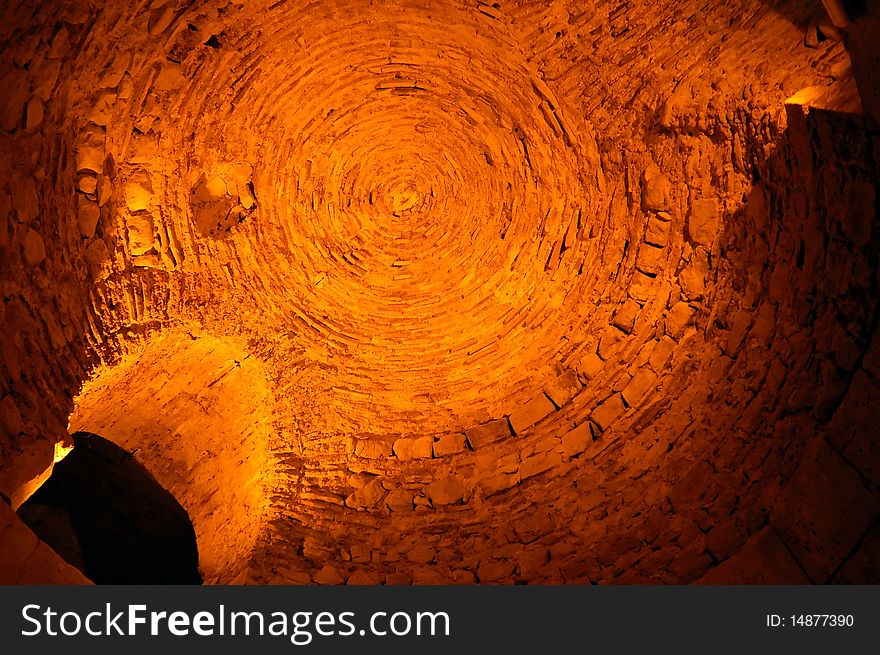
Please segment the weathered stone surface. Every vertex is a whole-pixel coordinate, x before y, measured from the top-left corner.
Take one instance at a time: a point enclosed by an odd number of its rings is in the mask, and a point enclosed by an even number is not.
[[[575,371],[571,370],[566,370],[548,385],[544,390],[545,393],[557,407],[561,407],[569,402],[576,393],[582,388]]]
[[[83,196],[78,196],[77,201],[77,220],[80,233],[84,238],[90,238],[94,236],[97,225],[100,219],[100,210],[96,202],[91,201]]]
[[[557,3],[454,3],[377,7],[363,0],[341,0],[335,11],[307,11],[299,0],[273,4],[205,0],[189,11],[181,3],[33,2],[5,12],[3,95],[0,99],[0,412],[0,490],[17,504],[49,474],[55,442],[67,428],[102,430],[152,467],[193,518],[203,569],[210,582],[351,583],[688,582],[727,566],[731,578],[767,580],[790,565],[776,543],[741,547],[772,517],[812,574],[859,582],[875,571],[869,497],[877,491],[871,394],[880,374],[880,340],[875,340],[880,236],[874,226],[880,148],[869,102],[875,55],[861,44],[865,16],[853,16],[844,41],[802,48],[802,25],[781,18],[768,2],[595,5],[581,12]],[[816,479],[858,509],[835,512],[810,486]],[[825,438],[833,452],[806,467],[807,447]],[[806,500],[779,504],[797,486]],[[200,345],[215,338],[226,344],[208,353]],[[823,470],[801,480],[798,466]]]
[[[578,455],[586,450],[593,440],[593,436],[592,429],[589,422],[585,421],[575,428],[566,433],[562,438],[562,444],[563,454],[568,457],[572,457]]]
[[[511,436],[510,428],[507,419],[497,419],[468,429],[465,433],[471,448],[475,449]]]
[[[549,400],[545,394],[541,393],[519,407],[512,411],[509,417],[510,425],[516,434],[520,434],[525,430],[550,414],[555,410],[553,403]]]
[[[710,248],[723,229],[723,224],[719,202],[718,198],[700,198],[691,200],[690,210],[688,215],[687,226],[688,236],[693,243]]]
[[[561,455],[556,452],[543,452],[524,458],[519,468],[519,477],[522,480],[544,473],[558,466],[561,462]]]
[[[608,398],[593,411],[590,418],[604,431],[608,429],[614,421],[622,415],[626,409],[620,394],[614,394]]]
[[[102,173],[105,156],[105,129],[92,123],[81,132],[79,142],[76,148],[76,170],[97,173]]]
[[[226,183],[222,177],[218,176],[213,176],[202,181],[194,188],[193,193],[195,199],[200,202],[213,202],[223,199],[227,194],[227,190]]]
[[[132,212],[137,212],[149,209],[154,201],[152,180],[149,174],[143,170],[139,170],[132,174],[127,180],[124,186],[124,195],[128,209]]]
[[[354,492],[345,499],[346,506],[356,509],[361,509],[377,505],[384,497],[386,492],[382,485],[380,480],[376,479],[367,484]]]
[[[677,302],[667,313],[665,322],[666,330],[666,334],[675,339],[681,337],[687,327],[692,323],[695,311],[687,302]]]
[[[630,299],[628,300],[616,311],[611,323],[625,332],[630,333],[639,314],[641,309],[638,303]]]
[[[0,584],[6,585],[19,584],[37,585],[56,584],[92,584],[80,572],[61,559],[51,548],[37,538],[4,501],[0,500]]]
[[[359,457],[374,459],[389,457],[392,455],[392,444],[386,441],[367,439],[356,441],[355,454]]]
[[[807,458],[802,461],[795,476],[775,505],[771,522],[814,583],[825,583],[840,561],[857,546],[861,537],[880,512],[880,494],[866,490],[858,473],[823,440],[813,447]]]
[[[854,377],[848,393],[834,415],[828,426],[828,439],[832,446],[836,449],[877,488],[880,488],[880,446],[875,419],[880,402],[880,385],[869,375],[860,370]]]
[[[705,292],[706,288],[706,281],[709,274],[709,260],[707,251],[701,247],[693,251],[690,261],[682,271],[679,280],[683,292],[686,297],[691,300],[697,300],[701,298]]]
[[[649,364],[653,370],[659,373],[663,371],[667,364],[676,344],[669,336],[663,336],[655,345],[651,353],[649,360]]]
[[[39,233],[29,227],[24,233],[23,238],[23,255],[25,263],[31,266],[35,266],[41,263],[46,257],[46,249],[42,238]]]
[[[652,213],[648,220],[644,241],[647,243],[660,248],[664,247],[669,244],[670,223],[662,220]]]
[[[142,212],[131,216],[127,219],[126,225],[129,249],[132,255],[142,255],[152,250],[154,246],[155,232],[155,227],[152,215],[146,212]]]
[[[809,580],[805,575],[797,562],[772,528],[767,525],[754,535],[732,556],[710,570],[696,582],[702,584],[774,584],[778,585],[809,584]]]
[[[413,506],[414,496],[413,492],[403,489],[395,489],[388,493],[388,494],[385,498],[385,503],[390,510],[399,512],[412,510]]]
[[[416,438],[402,438],[395,441],[393,445],[393,451],[399,460],[406,461],[413,459],[418,459],[431,458],[433,453],[433,444],[434,440],[432,436],[427,436]]]
[[[857,584],[864,585],[868,584],[875,585],[880,584],[880,526],[874,526],[863,538],[857,550],[844,562],[842,567],[837,571],[831,580],[831,584]]]
[[[668,179],[655,164],[651,164],[643,171],[641,180],[642,186],[642,194],[641,192],[642,205],[644,209],[657,211],[667,209],[670,207],[672,187]]]
[[[13,193],[13,206],[18,216],[19,223],[29,223],[40,215],[40,200],[36,184],[32,178],[28,177],[22,180]]]
[[[467,450],[467,441],[466,436],[462,433],[452,433],[439,436],[433,443],[433,453],[435,457],[441,457],[456,454]]]
[[[647,394],[655,389],[657,381],[657,374],[647,368],[640,369],[626,387],[622,390],[621,394],[626,403],[630,406],[636,406]]]
[[[376,572],[360,569],[350,574],[345,582],[349,586],[369,586],[381,584],[382,580],[381,576]]]
[[[604,367],[604,361],[595,353],[589,353],[579,360],[578,365],[578,373],[587,378],[591,378],[598,374]]]
[[[425,492],[434,506],[447,505],[460,502],[464,497],[467,492],[467,488],[463,480],[459,476],[451,475],[440,478],[431,483],[426,487]]]
[[[322,585],[338,585],[343,584],[345,580],[336,568],[329,564],[326,564],[312,576],[312,580],[316,583]]]
[[[510,561],[490,560],[485,562],[481,563],[477,571],[477,575],[481,583],[488,583],[497,582],[513,574],[516,567],[516,561]]]
[[[637,259],[637,266],[638,270],[646,274],[655,275],[659,274],[663,269],[667,255],[665,250],[645,243],[639,247]]]

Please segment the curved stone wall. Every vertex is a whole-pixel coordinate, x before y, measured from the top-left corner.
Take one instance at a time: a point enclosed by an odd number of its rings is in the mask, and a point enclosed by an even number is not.
[[[665,9],[653,3],[301,2],[93,2],[9,3],[0,36],[4,52],[0,147],[7,162],[0,199],[4,339],[0,362],[3,425],[1,489],[15,507],[45,476],[68,428],[94,431],[131,449],[192,515],[210,581],[362,583],[869,581],[877,578],[877,365],[878,139],[866,126],[846,46],[848,31],[832,26],[817,2],[685,2]]]

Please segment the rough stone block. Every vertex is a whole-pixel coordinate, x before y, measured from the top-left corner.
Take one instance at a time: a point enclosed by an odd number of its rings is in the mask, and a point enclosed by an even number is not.
[[[567,370],[559,376],[544,389],[545,393],[557,407],[561,407],[568,403],[575,394],[582,388],[575,372],[571,370]]]
[[[153,202],[153,189],[151,177],[146,171],[141,170],[133,172],[126,181],[123,189],[126,205],[131,213],[145,210],[149,208]]]
[[[657,211],[669,209],[671,203],[672,185],[656,164],[651,164],[646,167],[641,177],[642,189],[642,207],[647,210]]]
[[[722,231],[723,225],[719,200],[715,198],[701,198],[692,200],[687,222],[687,231],[689,239],[693,244],[705,246],[709,249]]]
[[[454,454],[462,452],[467,449],[467,440],[465,435],[461,433],[452,433],[439,436],[433,444],[433,453],[435,457],[440,457]]]
[[[640,305],[635,301],[631,299],[627,299],[617,310],[614,315],[612,320],[612,324],[627,333],[631,333],[636,320],[641,310]]]
[[[354,509],[362,509],[375,506],[385,497],[385,489],[383,488],[380,480],[375,479],[350,495],[345,499],[345,505]]]
[[[604,432],[618,418],[623,415],[626,410],[620,394],[616,393],[607,399],[592,412],[591,418]]]
[[[628,385],[623,389],[622,394],[624,400],[630,406],[634,406],[638,404],[644,396],[655,388],[658,377],[656,373],[646,367],[637,372]]]
[[[454,475],[450,475],[437,479],[426,487],[425,492],[428,497],[434,506],[454,504],[462,501],[467,491],[467,487],[462,478]]]
[[[392,444],[386,441],[367,439],[357,440],[355,447],[355,454],[359,457],[375,459],[390,457],[392,454]]]
[[[340,574],[336,568],[329,564],[326,564],[317,572],[312,576],[312,580],[316,583],[322,585],[340,585],[344,583],[345,579]]]
[[[511,560],[509,561],[489,560],[480,564],[477,571],[477,575],[481,583],[487,583],[496,582],[512,575],[516,567],[516,561]]]
[[[686,328],[691,324],[695,312],[691,306],[685,302],[678,302],[669,310],[666,316],[665,325],[667,334],[674,339],[680,338],[683,334]]]
[[[668,336],[663,336],[656,344],[652,351],[648,362],[652,369],[659,373],[663,371],[667,365],[675,348],[676,342]]]
[[[510,428],[507,419],[496,419],[486,423],[476,426],[465,431],[466,436],[471,448],[476,449],[489,444],[511,436]]]
[[[516,434],[520,434],[526,429],[552,413],[556,409],[551,401],[542,393],[529,401],[512,412],[509,418],[511,427]]]
[[[646,243],[644,243],[639,246],[636,262],[636,268],[644,273],[654,275],[661,273],[665,264],[667,253],[665,249],[656,247]]]
[[[593,441],[593,435],[591,426],[589,421],[585,421],[562,436],[562,448],[563,454],[567,457],[573,457],[583,452]]]
[[[524,480],[548,471],[561,464],[561,455],[556,452],[537,453],[536,454],[523,460],[520,466],[519,471],[520,479]]]
[[[100,209],[97,203],[88,199],[84,196],[78,194],[77,203],[77,220],[80,233],[84,238],[91,238],[95,233],[96,228],[100,218]]]
[[[42,236],[30,227],[24,233],[22,242],[23,256],[25,263],[30,266],[36,266],[45,260],[46,256],[46,251]]]
[[[657,247],[662,248],[669,244],[670,223],[662,220],[653,214],[649,218],[646,228],[644,240],[647,243]]]
[[[578,363],[577,368],[579,374],[586,378],[590,379],[594,377],[603,369],[605,362],[596,353],[592,352],[585,355]]]
[[[416,438],[402,438],[395,441],[393,445],[393,451],[399,460],[404,461],[415,459],[420,459],[431,458],[433,453],[433,436],[425,436]]]

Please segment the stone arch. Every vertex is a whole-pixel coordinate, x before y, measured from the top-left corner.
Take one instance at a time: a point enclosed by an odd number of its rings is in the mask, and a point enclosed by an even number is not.
[[[206,583],[232,582],[245,573],[249,558],[262,529],[266,510],[265,480],[271,408],[269,387],[260,363],[230,341],[206,335],[173,331],[161,334],[115,364],[99,368],[77,397],[70,419],[70,431],[87,431],[103,435],[130,452],[180,502],[192,519],[200,552],[200,566]]]

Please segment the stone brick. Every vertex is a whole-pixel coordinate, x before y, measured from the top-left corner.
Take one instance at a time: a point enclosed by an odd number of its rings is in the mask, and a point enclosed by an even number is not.
[[[339,585],[344,584],[345,580],[334,566],[326,564],[312,576],[314,582],[320,585]]]
[[[660,248],[667,246],[669,241],[670,227],[670,223],[662,220],[652,213],[648,220],[644,241],[647,243]]]
[[[596,353],[592,352],[582,357],[578,363],[577,368],[579,374],[586,378],[593,378],[603,369],[605,362]]]
[[[520,479],[523,480],[546,472],[558,466],[561,462],[561,454],[554,452],[548,452],[546,453],[539,453],[527,458],[522,461],[519,470]]]
[[[668,179],[655,164],[650,164],[643,172],[641,179],[642,189],[641,199],[643,208],[647,210],[652,210],[656,211],[669,209],[671,201],[672,187]]]
[[[393,445],[393,452],[400,461],[406,461],[414,459],[422,459],[431,458],[433,454],[433,450],[434,440],[432,436],[414,438],[402,438],[395,441]]]
[[[568,403],[577,392],[582,388],[575,372],[571,370],[567,370],[550,383],[544,390],[545,393],[557,407],[561,407]]]
[[[618,308],[613,317],[612,324],[619,328],[626,333],[632,332],[634,324],[641,310],[640,305],[633,300],[629,299]]]
[[[355,454],[359,457],[374,459],[389,457],[392,455],[392,444],[387,441],[368,439],[357,440],[355,447]]]
[[[520,434],[526,429],[555,411],[553,404],[542,392],[510,413],[509,419],[511,427],[516,434]]]
[[[710,248],[721,233],[723,225],[718,198],[701,198],[692,200],[687,222],[687,232],[692,243]]]
[[[511,436],[510,428],[507,419],[497,419],[473,427],[465,431],[466,436],[471,448],[476,449]]]
[[[467,487],[463,479],[454,475],[449,475],[441,478],[433,482],[426,487],[425,492],[435,506],[454,504],[462,501],[467,491]]]
[[[567,457],[572,457],[584,452],[594,439],[591,426],[589,421],[585,421],[575,428],[566,433],[562,438],[562,452]]]
[[[623,415],[626,410],[620,394],[614,394],[608,398],[592,412],[591,418],[603,431],[607,430],[616,419]]]
[[[652,275],[657,275],[661,273],[665,265],[667,256],[667,251],[662,248],[658,248],[646,243],[640,245],[637,253],[636,266],[638,270],[644,273]]]
[[[630,382],[622,391],[622,397],[629,406],[634,406],[638,404],[644,396],[655,388],[657,380],[657,374],[647,368],[643,368],[637,372]]]
[[[362,509],[375,506],[384,498],[385,492],[380,480],[376,479],[354,492],[345,499],[346,506],[356,509]]]
[[[459,433],[452,433],[442,435],[433,442],[433,453],[435,457],[441,457],[458,453],[467,450],[467,440],[465,434]]]

